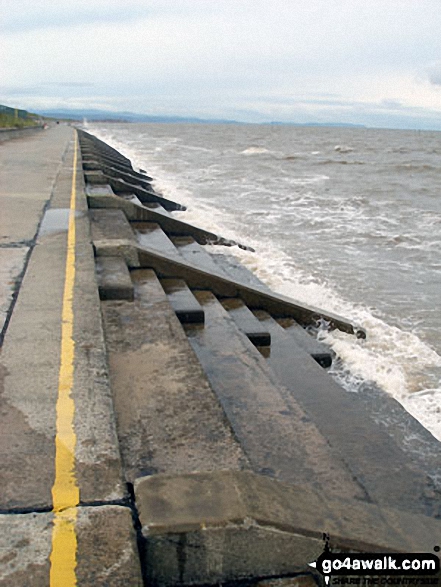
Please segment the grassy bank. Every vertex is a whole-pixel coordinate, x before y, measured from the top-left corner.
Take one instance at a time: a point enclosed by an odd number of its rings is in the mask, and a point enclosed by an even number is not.
[[[15,109],[0,104],[0,128],[21,128],[35,126],[41,123],[41,119],[38,115],[30,113],[24,110]]]

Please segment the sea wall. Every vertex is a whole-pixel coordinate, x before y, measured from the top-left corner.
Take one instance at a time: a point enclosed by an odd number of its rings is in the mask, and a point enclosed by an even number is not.
[[[44,126],[40,125],[36,126],[21,128],[8,128],[0,129],[0,143],[13,139],[24,137],[28,136],[34,133],[44,130]]]

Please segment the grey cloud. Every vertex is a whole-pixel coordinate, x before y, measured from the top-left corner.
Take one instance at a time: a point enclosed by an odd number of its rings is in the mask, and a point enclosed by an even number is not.
[[[41,29],[71,27],[82,25],[88,25],[102,23],[129,21],[147,17],[151,14],[151,10],[147,8],[138,7],[134,9],[126,8],[121,6],[117,7],[108,7],[103,10],[98,7],[85,7],[79,8],[73,5],[74,10],[66,9],[53,10],[49,8],[45,10],[41,10],[31,13],[25,11],[12,13],[3,15],[0,27],[0,31],[4,33],[14,33],[31,31]]]
[[[429,80],[432,84],[437,85],[441,85],[441,62],[439,62],[433,66],[432,67],[429,71]]]
[[[45,86],[66,87],[86,88],[90,87],[94,87],[96,84],[88,82],[50,82],[43,85],[45,85]]]

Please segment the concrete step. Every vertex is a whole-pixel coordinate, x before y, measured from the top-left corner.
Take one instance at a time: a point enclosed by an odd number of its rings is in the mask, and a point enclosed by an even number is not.
[[[171,215],[166,215],[139,203],[139,199],[133,194],[128,193],[117,196],[109,185],[99,185],[93,186],[89,184],[86,187],[86,192],[89,208],[96,209],[108,208],[123,210],[127,218],[131,221],[150,221],[157,222],[169,236],[191,236],[200,244],[230,245],[234,244],[246,250],[247,246],[229,241],[220,236],[172,217]]]
[[[148,180],[149,179],[146,175],[137,174],[134,172],[116,168],[104,164],[100,165],[97,169],[91,169],[91,165],[86,162],[83,166],[86,172],[95,171],[101,171],[110,177],[119,178],[129,183],[136,184],[145,189],[150,191],[154,191],[151,184]]]
[[[113,167],[118,168],[124,169],[129,172],[133,169],[130,161],[112,156],[106,155],[97,151],[82,148],[81,151],[82,162],[97,161]]]
[[[136,195],[142,203],[149,202],[156,202],[161,204],[167,211],[185,211],[186,207],[165,198],[154,192],[154,191],[145,189],[137,185],[118,179],[106,176],[107,182],[112,188],[117,195],[121,193],[132,193]]]
[[[136,241],[135,234],[132,227],[121,210],[101,209],[91,209],[89,212],[89,216],[91,223],[91,229],[92,241],[111,240],[127,240],[135,242]]]
[[[101,170],[107,173],[111,170],[117,173],[122,173],[127,174],[136,179],[142,181],[150,183],[154,179],[146,174],[144,174],[136,171],[132,168],[128,168],[127,166],[119,165],[118,164],[111,166],[102,161],[101,162],[89,159],[84,159],[82,162],[83,169],[90,171],[95,170]]]
[[[190,262],[192,265],[210,272],[216,274],[226,277],[226,274],[219,265],[218,266],[213,258],[192,236],[188,237],[175,237],[171,239],[183,258]]]
[[[124,259],[128,267],[139,267],[139,263],[137,251],[137,243],[135,234],[123,211],[118,209],[89,209],[89,216],[91,223],[91,232],[92,240],[96,257],[120,257]]]
[[[316,362],[324,368],[329,368],[332,364],[333,356],[331,350],[325,345],[319,341],[305,329],[293,319],[288,318],[276,320],[284,328],[287,333],[291,335],[301,348],[302,348],[312,356]]]
[[[142,246],[150,248],[165,253],[173,258],[179,259],[180,257],[178,252],[175,246],[162,229],[159,224],[152,222],[132,222],[131,225],[135,232],[138,243]]]
[[[237,259],[231,255],[225,255],[221,253],[216,253],[212,255],[215,264],[221,267],[224,273],[226,273],[230,278],[260,290],[270,292],[270,288],[265,284],[250,270],[246,267]]]
[[[80,145],[82,156],[91,158],[92,157],[96,157],[99,159],[105,159],[111,161],[115,161],[119,162],[124,165],[130,166],[131,164],[130,160],[125,157],[118,152],[109,148],[109,149],[96,148],[95,146],[80,141]]]
[[[204,311],[185,282],[185,281],[178,279],[162,279],[160,282],[175,313],[181,323],[204,323]]]
[[[236,437],[248,457],[254,471],[290,483],[302,483],[326,490],[329,495],[352,498],[361,498],[365,495],[359,485],[353,480],[340,456],[330,450],[328,444],[294,399],[273,375],[264,359],[244,334],[239,330],[231,317],[212,293],[205,291],[195,291],[194,294],[205,311],[204,329],[193,325],[184,325],[189,340],[227,417]]]
[[[294,340],[278,323],[265,312],[256,313],[271,335],[271,348],[267,363],[282,385],[287,389],[309,416],[335,453],[341,455],[352,475],[364,489],[367,499],[380,505],[389,505],[399,509],[432,515],[439,514],[441,504],[438,498],[431,494],[431,484],[426,475],[413,464],[400,446],[389,436],[387,432],[364,407],[356,393],[349,393],[339,386]]]
[[[228,469],[238,470],[248,466],[246,457],[232,433],[221,408],[155,273],[150,270],[133,270],[131,274],[135,289],[135,298],[133,302],[107,300],[101,302],[107,349],[107,354],[120,449],[126,481],[133,483],[136,478],[157,473],[175,474]]]
[[[134,289],[126,262],[121,256],[112,257],[96,257],[96,269],[99,295],[101,300],[110,299],[119,300],[127,300],[132,301],[134,298]]]
[[[236,325],[249,339],[255,346],[268,346],[271,342],[271,337],[267,329],[264,328],[260,322],[249,309],[240,298],[226,298],[221,301],[222,305],[233,319]]]
[[[315,308],[306,306],[279,294],[263,291],[222,276],[196,267],[181,256],[177,259],[166,252],[146,246],[138,248],[139,266],[153,268],[162,277],[171,277],[184,279],[191,289],[205,289],[209,290],[219,297],[240,297],[252,309],[263,309],[278,317],[291,317],[306,325],[315,323],[321,319],[325,319],[333,327],[352,334],[356,332],[354,326],[342,318]],[[357,335],[365,336],[364,332],[357,331]]]

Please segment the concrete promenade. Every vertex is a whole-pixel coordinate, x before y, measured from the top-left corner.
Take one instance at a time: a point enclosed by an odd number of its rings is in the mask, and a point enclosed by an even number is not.
[[[46,132],[4,143],[0,146],[1,168],[1,203],[2,267],[6,267],[6,273],[2,273],[2,308],[8,323],[0,357],[0,586],[71,585],[69,575],[74,569],[68,558],[76,556],[75,570],[78,585],[141,585],[141,578],[135,533],[122,475],[109,386],[92,248],[81,174],[77,174],[73,185],[74,130],[66,126],[58,126]],[[75,402],[74,429],[75,475],[81,498],[67,505],[75,506],[71,518],[76,521],[76,554],[69,536],[54,530],[59,512],[53,512],[57,498],[63,511],[63,491],[69,493],[69,471],[63,470],[69,463],[69,455],[56,455],[56,437],[62,435],[69,406],[57,405],[64,384],[59,373],[64,360],[73,365],[74,377],[71,392]],[[63,345],[62,318],[66,277],[69,218],[73,190],[75,194],[75,283],[73,293],[73,338],[75,342],[74,358]],[[11,290],[19,287],[19,294],[11,315]]]
[[[393,400],[369,385],[361,396],[345,392],[326,372],[333,355],[302,328],[323,315],[336,327],[356,335],[357,329],[343,319],[274,294],[228,255],[223,238],[187,224],[181,206],[154,193],[149,177],[136,171],[125,157],[84,132],[60,124],[48,130],[0,143],[0,296],[2,327],[0,361],[0,587],[64,587],[227,584],[311,587],[323,581],[307,565],[323,552],[323,533],[330,534],[331,548],[345,552],[432,552],[441,542],[441,445]],[[209,255],[203,247],[207,241],[219,244],[219,255]]]

